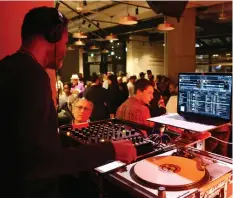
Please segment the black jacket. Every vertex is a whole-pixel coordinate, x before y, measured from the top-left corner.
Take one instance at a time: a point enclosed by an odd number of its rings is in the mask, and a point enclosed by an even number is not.
[[[160,99],[161,95],[162,96],[159,90],[155,89],[154,88],[153,99],[151,101],[149,106],[151,117],[156,117],[162,115],[166,113],[166,108],[162,107],[159,107],[158,103]]]
[[[108,100],[107,94],[107,90],[102,87],[97,85],[93,85],[85,90],[84,95],[85,98],[93,103],[94,106],[93,109],[91,116],[91,121],[103,120],[109,118],[108,112],[107,109],[107,98]]]
[[[57,116],[52,97],[49,77],[43,68],[28,54],[17,53],[7,57],[0,61],[0,85],[1,95],[0,99],[1,109],[1,152],[1,178],[2,182],[1,189],[1,193],[6,197],[20,197],[29,198],[39,197],[48,198],[58,197],[58,180],[60,176],[67,174],[73,174],[85,170],[89,170],[104,163],[108,160],[114,160],[114,150],[112,144],[106,144],[102,146],[96,145],[91,146],[83,145],[73,148],[63,149],[60,142],[59,135],[57,131]]]

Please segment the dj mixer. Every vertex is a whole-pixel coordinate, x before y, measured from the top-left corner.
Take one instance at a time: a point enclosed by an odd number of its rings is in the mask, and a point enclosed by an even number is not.
[[[83,144],[97,144],[106,142],[110,141],[129,140],[133,143],[137,151],[137,156],[142,156],[147,155],[153,153],[161,153],[172,149],[173,147],[171,145],[162,143],[161,139],[155,140],[144,136],[143,131],[153,130],[150,128],[146,128],[140,125],[136,125],[128,122],[114,119],[107,120],[96,122],[90,123],[87,125],[72,125],[68,127],[61,129],[64,135],[64,131],[67,136],[78,143]]]

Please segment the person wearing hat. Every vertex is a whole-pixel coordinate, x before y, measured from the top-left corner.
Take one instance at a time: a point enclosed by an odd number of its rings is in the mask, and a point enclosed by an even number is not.
[[[21,31],[22,43],[20,50],[15,53],[0,60],[0,86],[1,94],[9,96],[8,98],[0,97],[1,109],[1,124],[1,139],[2,139],[0,151],[1,161],[1,180],[3,181],[1,185],[1,193],[4,197],[43,198],[54,198],[60,197],[59,192],[59,182],[61,177],[65,175],[77,174],[81,171],[87,171],[113,160],[118,160],[130,163],[136,159],[136,150],[131,141],[117,141],[94,145],[82,145],[72,148],[63,148],[61,144],[60,138],[57,127],[57,114],[53,100],[49,76],[45,70],[46,68],[57,69],[61,67],[66,52],[66,48],[68,41],[68,21],[66,17],[60,13],[55,8],[47,7],[38,7],[29,11],[24,18]],[[22,89],[10,89],[16,85],[24,88]]]
[[[79,83],[79,78],[77,74],[73,74],[71,77],[72,86],[71,91],[73,94],[76,94],[80,97],[82,97],[82,92],[83,94],[85,87],[84,89],[84,84],[80,82]]]

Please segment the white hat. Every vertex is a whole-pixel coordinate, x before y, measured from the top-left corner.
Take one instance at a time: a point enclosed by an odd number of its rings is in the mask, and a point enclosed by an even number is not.
[[[79,79],[78,75],[77,74],[73,74],[71,77],[71,80],[75,79]]]

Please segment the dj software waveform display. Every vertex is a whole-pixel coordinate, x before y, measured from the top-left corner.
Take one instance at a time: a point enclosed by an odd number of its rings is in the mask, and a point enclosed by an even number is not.
[[[179,96],[178,107],[180,112],[185,112],[198,114],[207,116],[211,116],[220,118],[225,119],[230,119],[231,110],[232,106],[231,107],[232,100],[231,102],[232,92],[232,78],[231,74],[227,75],[215,74],[217,75],[204,74],[206,75],[198,74],[179,74]]]

